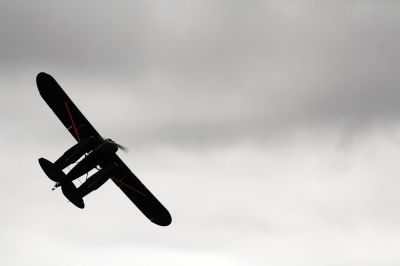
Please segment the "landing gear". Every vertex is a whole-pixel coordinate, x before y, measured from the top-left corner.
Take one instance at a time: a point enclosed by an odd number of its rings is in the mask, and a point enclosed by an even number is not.
[[[110,176],[118,167],[115,163],[108,163],[109,160],[118,149],[118,147],[112,140],[99,140],[93,137],[88,137],[67,150],[60,158],[53,163],[44,158],[40,158],[39,161],[40,166],[49,178],[56,183],[52,190],[54,190],[58,187],[61,187],[63,194],[76,206],[80,208],[84,208],[83,197],[99,187],[107,181]],[[87,173],[93,169],[97,168],[98,165],[102,165],[103,169],[101,169],[90,177],[78,188],[74,184],[72,181]],[[66,174],[62,171],[68,166],[74,163],[84,155],[87,155]]]
[[[61,170],[65,169],[68,166],[74,163],[80,158],[87,153],[88,153],[96,148],[96,146],[100,144],[100,141],[93,137],[88,137],[75,145],[69,149],[54,163],[54,167]]]
[[[63,169],[76,162],[80,158],[94,149],[101,142],[93,137],[89,137],[78,143],[66,151],[59,159],[52,163],[48,160],[44,158],[39,158],[39,163],[42,168],[48,177],[53,181],[60,184],[56,184],[55,187],[57,187],[68,181],[72,181],[84,174],[85,173],[78,173],[71,175],[69,172],[67,176],[63,171]],[[86,173],[91,170],[90,168]]]
[[[61,186],[62,192],[67,199],[76,206],[81,209],[85,208],[84,207],[84,203],[82,195],[81,197],[79,191],[76,187],[73,182],[66,182]]]
[[[65,174],[57,169],[56,168],[53,163],[52,163],[48,160],[44,158],[41,158],[38,160],[41,167],[45,173],[48,177],[48,178],[57,183],[62,181],[65,177]]]

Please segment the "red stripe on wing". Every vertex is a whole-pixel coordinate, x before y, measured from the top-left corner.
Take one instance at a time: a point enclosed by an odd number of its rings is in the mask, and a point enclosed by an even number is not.
[[[129,185],[128,185],[120,180],[113,177],[111,177],[111,179],[117,182],[122,185],[123,185],[133,191],[144,197],[146,197],[146,195],[133,187]]]
[[[65,106],[71,121],[75,134],[78,140],[79,143],[81,141],[77,128],[75,124],[71,113],[67,102],[68,101],[64,101]]]

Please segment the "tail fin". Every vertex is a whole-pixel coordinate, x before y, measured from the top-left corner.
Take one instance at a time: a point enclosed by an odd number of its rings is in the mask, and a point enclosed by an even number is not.
[[[67,199],[77,207],[83,209],[84,207],[84,202],[81,196],[80,196],[76,187],[72,182],[66,182],[62,184],[61,188],[64,195]]]

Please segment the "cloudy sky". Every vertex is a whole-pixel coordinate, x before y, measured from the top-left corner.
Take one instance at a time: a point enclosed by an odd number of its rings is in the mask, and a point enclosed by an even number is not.
[[[0,163],[1,167],[0,192],[0,258],[4,265],[189,265],[286,265],[400,265],[400,224],[400,88],[400,2],[375,0],[319,1],[156,0],[136,1],[22,1],[0,0]],[[149,222],[113,184],[108,182],[85,199],[86,207],[83,211],[69,204],[59,191],[51,191],[52,184],[41,171],[36,159],[42,156],[54,161],[75,142],[40,97],[35,84],[36,74],[42,71],[53,75],[85,115],[104,137],[110,137],[130,148],[130,153],[119,155],[172,213],[173,223],[168,227],[159,227]]]

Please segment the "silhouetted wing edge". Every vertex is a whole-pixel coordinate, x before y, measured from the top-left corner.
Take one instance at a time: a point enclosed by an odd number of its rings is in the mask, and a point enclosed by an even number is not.
[[[60,86],[53,77],[45,73],[42,72],[37,75],[36,81],[40,94],[45,101],[59,119],[75,139],[79,142],[80,140],[90,136],[102,138],[100,135],[84,116]]]
[[[166,226],[170,224],[172,220],[170,213],[168,211],[158,200],[144,185],[136,176],[123,162],[117,155],[115,161],[117,162],[121,169],[118,174],[114,175],[111,179],[138,208],[146,217],[154,223],[162,226]]]

